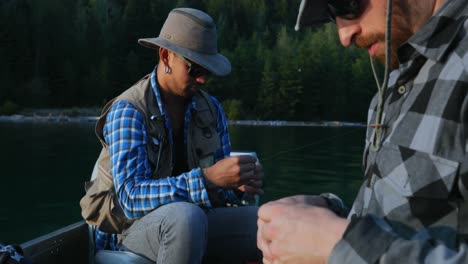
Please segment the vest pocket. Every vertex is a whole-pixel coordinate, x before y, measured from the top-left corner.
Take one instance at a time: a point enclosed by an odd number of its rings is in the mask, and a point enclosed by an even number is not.
[[[126,218],[119,204],[115,193],[113,187],[109,187],[105,182],[103,182],[101,177],[99,177],[93,181],[87,182],[85,184],[86,195],[80,200],[80,205],[82,210],[81,214],[87,223],[98,227],[99,230],[108,233],[117,234],[121,232],[130,225],[131,221]]]

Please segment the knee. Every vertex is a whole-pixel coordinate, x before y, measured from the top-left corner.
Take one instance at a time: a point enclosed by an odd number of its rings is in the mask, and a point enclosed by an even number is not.
[[[165,217],[167,227],[173,230],[172,231],[180,236],[184,236],[195,237],[201,238],[206,236],[208,228],[208,222],[207,217],[205,213],[201,208],[194,204],[185,202],[178,202],[167,205],[167,213]]]

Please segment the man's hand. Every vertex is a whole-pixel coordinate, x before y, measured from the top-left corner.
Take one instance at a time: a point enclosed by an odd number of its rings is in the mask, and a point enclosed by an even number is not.
[[[248,155],[243,155],[239,156],[236,156],[224,158],[213,165],[204,169],[203,172],[207,180],[219,187],[227,189],[239,189],[246,192],[254,194],[254,193],[263,194],[262,186],[263,170],[262,166],[258,163],[256,158]]]
[[[255,165],[256,165],[254,173],[255,173],[255,179],[248,182],[246,184],[239,187],[237,188],[243,192],[253,195],[257,194],[261,195],[265,194],[262,188],[263,186],[263,182],[264,174],[262,165],[257,161]]]
[[[316,195],[294,195],[296,196],[291,196],[283,198],[280,199],[275,201],[275,203],[289,204],[294,205],[301,205],[299,204],[306,205],[312,205],[324,207],[326,208],[327,206],[325,199],[320,196]]]
[[[323,206],[325,202],[322,197],[314,196],[296,196],[268,203],[260,207],[259,212],[257,241],[257,245],[263,253],[263,263],[267,264],[296,263],[326,263],[334,246],[341,238],[348,224],[346,219],[337,217],[333,212]],[[293,200],[301,200],[302,202],[295,204]],[[312,204],[318,202],[317,206]]]

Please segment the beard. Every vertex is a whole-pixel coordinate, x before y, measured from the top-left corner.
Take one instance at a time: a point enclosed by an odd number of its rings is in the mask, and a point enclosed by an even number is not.
[[[390,50],[390,65],[391,69],[396,69],[399,67],[398,50],[413,34],[410,27],[410,23],[407,12],[403,11],[406,10],[400,6],[399,1],[394,1],[392,20],[392,24]],[[373,44],[377,42],[383,43],[385,45],[381,45],[381,49],[377,51],[374,57],[384,65],[386,60],[385,33],[372,33],[365,36],[361,35],[357,36],[355,40],[355,45],[361,48],[366,48]]]
[[[194,95],[201,89],[201,85],[195,82],[187,85],[184,90],[185,94],[184,98],[185,97],[189,99],[193,97],[193,95]]]

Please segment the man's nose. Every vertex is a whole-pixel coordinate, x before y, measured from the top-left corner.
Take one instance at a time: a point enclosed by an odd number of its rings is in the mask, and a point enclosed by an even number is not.
[[[338,27],[338,32],[341,44],[345,47],[348,47],[353,44],[354,38],[357,35],[361,32],[361,28],[359,24],[356,20],[350,20],[344,19],[337,17],[336,19],[337,29]]]

